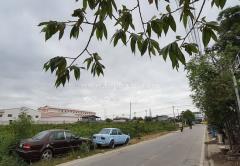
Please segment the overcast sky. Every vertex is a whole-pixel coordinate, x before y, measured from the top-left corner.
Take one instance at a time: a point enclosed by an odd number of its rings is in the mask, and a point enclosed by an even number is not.
[[[182,66],[179,71],[173,70],[169,61],[165,62],[158,56],[150,59],[147,54],[142,57],[138,54],[132,55],[130,49],[121,44],[114,48],[108,41],[98,42],[95,38],[90,45],[90,50],[93,52],[97,51],[103,58],[103,63],[106,67],[105,73],[104,77],[93,78],[88,71],[82,73],[80,81],[71,80],[64,88],[54,88],[54,76],[42,70],[43,63],[55,56],[76,56],[86,44],[86,40],[89,34],[87,28],[85,33],[80,33],[80,40],[69,40],[68,34],[59,42],[55,37],[47,42],[44,41],[44,34],[39,33],[41,29],[37,26],[39,22],[51,20],[65,20],[69,19],[73,9],[80,7],[82,3],[77,3],[73,0],[44,0],[40,1],[26,0],[8,0],[6,1],[0,1],[0,21],[1,19],[0,34],[0,108],[9,108],[25,106],[36,109],[41,106],[47,105],[66,108],[72,108],[84,110],[95,111],[98,115],[103,117],[124,116],[129,116],[129,102],[132,101],[132,112],[139,116],[145,115],[145,110],[151,109],[153,115],[172,114],[172,106],[177,106],[179,112],[186,108],[198,111],[193,105],[190,96],[191,93],[185,71]],[[154,7],[147,4],[147,0],[141,0],[142,6],[144,13],[144,19],[149,19],[155,14]],[[215,8],[211,8],[209,0],[203,14],[210,20],[215,20],[219,11]],[[172,33],[168,36],[160,40],[161,47],[174,38],[176,34]],[[239,0],[228,0],[227,6],[233,6],[238,4]],[[109,37],[116,29],[109,24]],[[178,30],[179,34],[184,34],[185,32],[181,26]],[[136,27],[141,27],[138,21],[134,22]],[[132,0],[129,4],[134,6],[136,2]],[[134,13],[134,18],[138,19],[137,13]]]

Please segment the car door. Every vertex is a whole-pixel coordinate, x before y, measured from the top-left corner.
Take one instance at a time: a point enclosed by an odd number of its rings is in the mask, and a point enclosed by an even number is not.
[[[111,134],[112,138],[113,136],[114,142],[115,144],[119,144],[119,141],[117,131],[116,129],[112,129]]]
[[[71,149],[78,149],[79,148],[81,143],[80,139],[70,132],[69,131],[65,131],[66,139]]]
[[[50,137],[50,144],[52,147],[55,154],[58,154],[65,153],[69,150],[70,146],[69,148],[69,143],[67,142],[66,137],[64,131],[54,131]]]
[[[117,130],[118,134],[118,139],[117,137],[119,144],[121,144],[125,143],[125,137],[120,129]]]

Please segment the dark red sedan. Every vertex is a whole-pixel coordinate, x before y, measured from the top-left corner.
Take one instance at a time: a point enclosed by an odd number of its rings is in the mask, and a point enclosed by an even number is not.
[[[20,156],[26,160],[31,160],[29,161],[42,159],[45,160],[49,160],[54,156],[56,155],[65,153],[71,151],[69,150],[79,149],[82,144],[86,144],[89,145],[89,140],[87,139],[80,138],[71,133],[70,131],[66,130],[59,129],[55,129],[53,130],[49,130],[43,131],[39,133],[33,137],[28,139],[22,140],[16,149],[16,150],[19,155]]]

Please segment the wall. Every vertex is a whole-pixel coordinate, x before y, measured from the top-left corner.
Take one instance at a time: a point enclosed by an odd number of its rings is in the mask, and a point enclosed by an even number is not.
[[[41,116],[40,112],[39,111],[24,107],[22,107],[20,108],[5,109],[1,109],[0,111],[0,115],[1,113],[2,117],[0,117],[0,124],[9,124],[10,120],[11,121],[17,120],[19,115],[23,112],[24,112],[28,115],[32,117],[32,120],[36,122],[40,120]],[[9,115],[13,115],[11,117],[7,116]]]

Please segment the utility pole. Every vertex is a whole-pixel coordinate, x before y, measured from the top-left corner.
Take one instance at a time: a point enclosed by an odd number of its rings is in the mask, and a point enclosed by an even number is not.
[[[149,112],[150,117],[152,117],[152,112],[150,107]]]
[[[236,71],[238,70],[240,66],[240,62],[239,55],[240,52],[238,52],[237,56],[236,54],[235,67],[234,65],[235,69],[234,70],[231,66],[230,68],[232,75],[233,82],[234,86],[235,94],[237,98],[238,112],[238,116],[240,119],[240,99],[239,94],[237,81],[235,75],[235,71]]]
[[[175,127],[176,126],[175,115],[174,109],[175,107],[173,105],[173,110],[174,122]]]
[[[175,109],[177,110],[178,118],[176,119],[179,119],[180,115],[179,116],[179,111],[178,110],[180,109]]]
[[[146,116],[147,118],[147,114],[148,110],[145,110]]]
[[[129,118],[131,121],[131,110],[132,112],[131,107],[131,100],[130,102],[130,114]]]
[[[232,77],[234,85],[234,88],[237,99],[238,110],[238,114],[240,117],[240,100],[238,88],[237,82],[234,71],[231,69]]]

